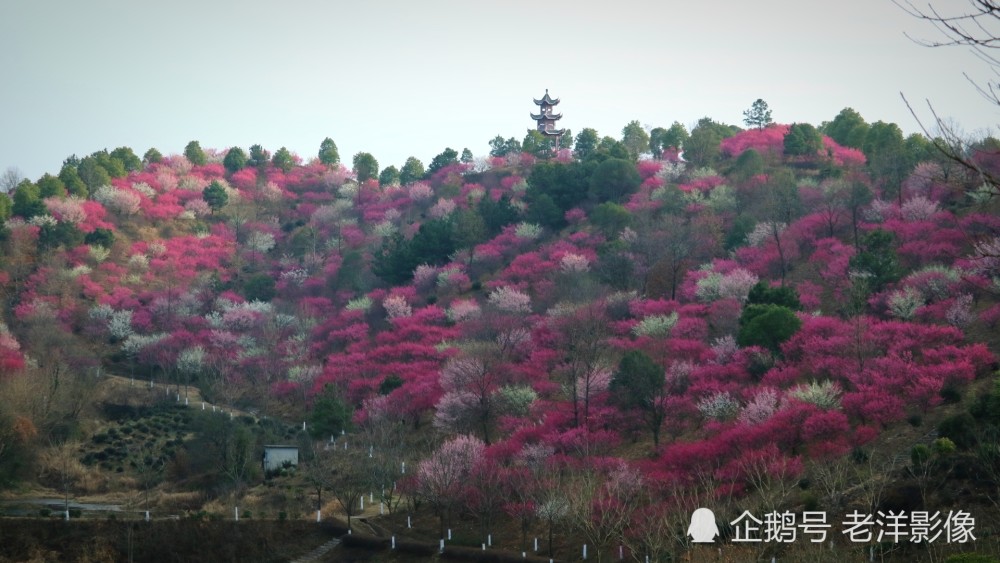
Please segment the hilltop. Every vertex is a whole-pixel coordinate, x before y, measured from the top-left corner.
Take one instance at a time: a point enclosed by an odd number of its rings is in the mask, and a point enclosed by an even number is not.
[[[846,540],[840,526],[849,511],[967,511],[988,531],[1000,475],[996,329],[1000,316],[1000,221],[995,184],[998,142],[985,138],[958,162],[920,135],[904,138],[894,124],[868,124],[849,108],[824,125],[762,123],[746,131],[705,118],[690,133],[679,124],[647,134],[629,124],[619,140],[586,129],[556,149],[538,135],[491,142],[492,156],[477,159],[447,148],[425,167],[415,159],[382,170],[369,153],[359,153],[347,169],[329,138],[308,163],[284,149],[204,150],[193,141],[183,155],[135,154],[127,147],[67,160],[59,174],[21,182],[0,204],[3,223],[0,262],[0,483],[14,490],[121,496],[128,505],[204,518],[227,518],[235,506],[253,506],[267,518],[309,519],[316,508],[351,516],[362,496],[389,506],[385,528],[400,529],[404,513],[420,517],[420,534],[433,539],[454,525],[472,547],[502,529],[506,548],[523,550],[529,537],[553,535],[564,558],[586,542],[596,554],[618,551],[664,558],[697,549],[686,538],[691,512],[711,506],[727,542],[741,533],[728,523],[743,513],[826,511],[833,526],[829,539],[850,554],[872,546],[910,561],[970,549],[997,553],[988,541],[953,546]],[[299,444],[301,465],[266,477],[258,466],[262,444]],[[805,557],[808,537],[793,545],[763,542],[752,555]],[[732,558],[750,556],[744,546],[733,545]]]

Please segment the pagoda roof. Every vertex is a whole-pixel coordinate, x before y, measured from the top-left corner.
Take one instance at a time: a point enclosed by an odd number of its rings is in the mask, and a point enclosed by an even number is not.
[[[546,114],[530,114],[531,118],[537,121],[545,119],[556,120],[561,119],[562,114]]]
[[[532,99],[536,105],[557,105],[560,101],[558,97],[554,99],[549,96],[548,89],[546,89],[545,94],[541,100],[537,99]]]
[[[550,136],[560,136],[564,134],[565,133],[565,129],[558,129],[556,130],[540,130],[540,131],[543,135]]]

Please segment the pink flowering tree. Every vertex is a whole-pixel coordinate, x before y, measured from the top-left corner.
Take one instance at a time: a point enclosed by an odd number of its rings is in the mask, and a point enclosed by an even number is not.
[[[440,537],[445,537],[446,523],[450,522],[452,511],[462,501],[469,478],[478,460],[482,457],[485,446],[478,438],[467,436],[458,436],[445,442],[429,457],[419,463],[416,476],[415,491],[433,507],[439,518],[440,530]]]

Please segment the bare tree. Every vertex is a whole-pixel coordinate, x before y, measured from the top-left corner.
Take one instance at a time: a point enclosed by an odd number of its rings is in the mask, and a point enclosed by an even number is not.
[[[18,184],[25,178],[17,167],[11,166],[6,169],[2,175],[0,175],[0,193],[11,193]]]
[[[623,542],[633,514],[637,510],[642,494],[643,483],[637,471],[624,464],[603,476],[594,470],[584,470],[570,479],[566,490],[569,507],[568,517],[574,528],[594,549],[598,563],[615,543]]]
[[[917,44],[929,47],[963,46],[971,48],[975,55],[987,64],[993,72],[993,77],[984,83],[975,81],[968,74],[964,75],[979,93],[991,104],[1000,107],[1000,58],[995,50],[1000,49],[1000,3],[996,0],[966,0],[966,8],[949,4],[944,12],[932,4],[920,9],[909,0],[893,0],[896,5],[915,18],[930,23],[939,33],[942,38],[929,40],[911,37]],[[904,95],[905,102],[925,133],[947,160],[956,163],[980,177],[992,196],[1000,195],[1000,172],[986,167],[976,159],[972,145],[953,124],[939,116],[928,100],[927,104],[938,135],[932,136]]]
[[[347,518],[348,531],[352,530],[352,517],[360,513],[362,497],[371,490],[372,482],[370,469],[362,456],[368,455],[360,448],[339,451],[325,458],[324,465],[329,472],[329,488],[342,507]]]

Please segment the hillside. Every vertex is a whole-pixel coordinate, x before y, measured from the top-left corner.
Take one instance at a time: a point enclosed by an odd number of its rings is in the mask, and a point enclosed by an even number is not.
[[[574,150],[498,140],[490,157],[475,159],[447,148],[425,168],[416,158],[382,171],[369,153],[356,154],[352,171],[342,164],[330,139],[308,163],[284,150],[204,150],[193,141],[183,155],[137,157],[128,147],[68,160],[59,174],[21,182],[8,199],[0,194],[0,294],[5,300],[0,335],[0,484],[12,497],[45,494],[117,498],[135,510],[224,519],[239,505],[263,518],[310,519],[316,508],[347,518],[367,495],[367,519],[401,531],[405,514],[419,518],[419,535],[434,540],[453,526],[473,548],[497,532],[501,546],[520,552],[536,537],[552,538],[558,557],[571,558],[586,543],[596,558],[626,553],[637,561],[703,554],[687,535],[692,512],[700,506],[714,510],[725,554],[733,560],[776,555],[808,560],[817,531],[800,519],[828,514],[830,557],[871,552],[900,560],[935,560],[963,550],[1000,555],[993,532],[1000,479],[1000,383],[996,383],[1000,284],[1000,221],[996,191],[981,171],[997,172],[997,141],[984,138],[961,166],[935,150],[931,140],[844,111],[820,130],[800,123],[744,130],[704,119],[691,131],[673,129],[683,154],[660,132],[651,144],[580,133]],[[960,541],[960,525],[948,520],[948,542],[918,541],[917,519],[926,512],[973,517],[976,540]],[[905,514],[906,533],[882,538],[847,535],[849,514]],[[299,444],[301,465],[264,478],[259,465],[263,444]],[[745,513],[791,517],[749,530],[735,520]],[[780,533],[756,545],[738,541],[765,529]],[[381,500],[393,514],[380,517],[372,507]]]

